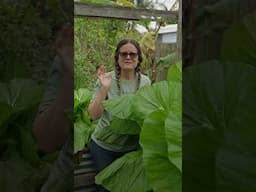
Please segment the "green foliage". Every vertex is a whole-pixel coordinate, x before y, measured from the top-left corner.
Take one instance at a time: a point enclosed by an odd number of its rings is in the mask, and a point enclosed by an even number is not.
[[[174,69],[170,74],[175,76],[175,78],[169,78],[171,81],[163,81],[156,83],[151,86],[145,86],[138,90],[135,94],[127,95],[102,102],[104,107],[113,117],[113,121],[120,122],[127,125],[112,128],[116,133],[123,134],[140,134],[140,145],[142,149],[142,153],[140,158],[142,158],[142,164],[135,164],[136,160],[132,156],[133,152],[126,155],[118,159],[96,176],[96,182],[104,186],[111,191],[122,191],[128,188],[139,188],[142,192],[151,189],[156,192],[168,191],[171,190],[177,192],[181,190],[181,105],[181,70]],[[138,176],[138,172],[129,173],[129,178],[139,179],[139,183],[134,182],[127,185],[125,181],[117,184],[117,179],[127,176],[127,169],[135,169],[146,173]],[[169,69],[176,68],[181,67],[174,65]],[[138,123],[135,126],[134,122]],[[126,106],[124,111],[124,106]]]
[[[91,135],[95,128],[96,123],[95,122],[91,123],[87,110],[90,100],[91,100],[92,92],[85,88],[81,88],[79,89],[74,91],[74,141],[74,153],[76,153],[83,150],[86,144],[88,144]]]
[[[256,90],[255,49],[256,38],[254,31],[255,31],[256,13],[245,17],[229,26],[224,33],[221,51],[221,61],[214,60],[196,64],[186,68],[183,73],[183,104],[183,146],[186,150],[184,161],[184,167],[192,172],[195,171],[201,175],[206,173],[204,180],[206,191],[212,182],[212,178],[217,179],[217,189],[223,188],[223,183],[230,182],[229,190],[242,192],[247,190],[251,191],[255,191],[254,179],[255,171],[251,166],[239,166],[245,164],[250,165],[255,162],[254,157],[255,136],[256,132],[255,125]],[[184,179],[189,185],[191,180],[191,174],[185,175]],[[205,162],[215,162],[214,171],[210,165]],[[242,159],[241,154],[246,154]],[[216,151],[220,151],[216,156]],[[194,184],[189,186],[195,186]]]
[[[127,94],[129,95],[125,95],[115,98],[116,99],[106,100],[102,102],[102,103],[104,107],[107,111],[111,111],[111,114],[118,118],[122,119],[126,119],[131,117],[132,111],[132,105],[129,105],[133,102],[134,96],[134,94]]]
[[[182,65],[181,61],[177,63],[174,65],[175,66],[169,68],[167,77],[168,81],[176,81],[180,82],[182,79],[182,75],[178,75],[181,74],[182,70]]]
[[[115,118],[110,122],[110,126],[113,132],[119,134],[128,134],[135,135],[140,133],[140,127],[138,123],[136,121],[128,119],[121,119]]]
[[[37,153],[38,149],[31,132],[32,123],[37,110],[36,108],[39,103],[42,91],[42,87],[37,85],[32,79],[14,79],[8,83],[0,83],[0,93],[2,96],[0,100],[0,107],[4,106],[4,112],[1,107],[0,120],[0,139],[1,137],[0,146],[0,165],[1,169],[0,178],[1,186],[5,186],[3,190],[6,191],[38,191],[40,186],[46,178],[49,172],[51,166],[45,160],[41,159]]]
[[[0,105],[4,107],[3,112],[1,107],[0,126],[0,138],[2,138],[0,143],[0,147],[1,151],[0,155],[2,158],[6,158],[14,152],[17,151],[21,154],[21,156],[29,162],[34,165],[38,165],[40,160],[36,152],[38,147],[36,146],[30,130],[29,128],[32,122],[31,117],[33,117],[30,112],[34,113],[35,107],[39,103],[42,90],[34,81],[26,79],[15,79],[7,83],[0,83],[0,93],[2,96],[0,99]]]
[[[142,165],[143,161],[142,160],[142,152],[140,151],[134,151],[136,152],[131,152],[118,159],[109,166],[106,168],[101,172],[99,174],[96,178],[96,183],[100,184],[104,186],[109,190],[112,192],[128,192],[126,191],[141,192],[145,191],[148,189],[148,185],[146,180],[145,177],[145,170]]]
[[[35,71],[35,77],[39,80],[45,79],[46,72],[46,68],[44,68],[43,64],[47,63],[49,58],[47,54],[49,49],[49,45],[47,45],[51,32],[47,26],[47,23],[41,19],[35,9],[32,8],[32,6],[13,3],[17,6],[11,6],[2,2],[0,5],[0,13],[1,11],[0,22],[2,23],[0,33],[0,38],[1,50],[0,55],[1,59],[0,76],[0,80],[6,82],[14,78],[24,78],[32,76]],[[44,45],[39,45],[39,39],[47,43]],[[37,63],[37,66],[34,64]]]
[[[171,151],[179,153],[173,157],[177,158],[175,162],[181,166],[181,117],[179,118],[177,122],[179,126],[177,127],[166,127],[164,122],[169,121],[169,117],[167,116],[166,111],[160,110],[156,110],[149,115],[145,120],[143,126],[141,134],[140,142],[142,146],[143,150],[143,161],[146,172],[146,176],[147,180],[150,184],[150,187],[156,192],[163,192],[172,191],[177,192],[181,191],[181,170],[177,168],[172,160],[173,158],[172,154],[168,152],[169,148],[168,143],[172,143],[178,140],[180,141],[176,144],[177,148]],[[170,132],[174,130],[180,134],[170,137]],[[176,112],[181,113],[181,104],[180,109]]]
[[[79,18],[75,18],[75,29],[74,27],[75,35],[75,56],[75,64],[74,69],[75,75],[74,79],[75,83],[75,89],[78,89],[82,87],[92,90],[95,84],[97,78],[96,76],[97,70],[100,65],[105,65],[109,70],[113,70],[114,57],[114,53],[117,44],[122,38],[127,37],[133,37],[138,39],[139,35],[136,33],[130,32],[132,33],[127,34],[126,29],[126,21],[103,19],[99,19],[85,18],[81,19]]]
[[[70,19],[70,15],[74,16],[70,11],[66,11],[70,4],[67,0],[60,2],[56,0],[52,1],[46,1],[38,3],[33,3],[29,0],[23,0],[19,1],[10,2],[6,1],[0,1],[0,24],[1,22],[0,39],[1,48],[0,55],[1,59],[0,72],[0,81],[7,82],[15,78],[31,78],[43,84],[47,77],[47,72],[51,58],[53,53],[52,48],[54,36],[55,32],[62,24]]]
[[[56,157],[56,153],[51,159],[47,159],[48,154],[42,159],[38,154],[38,148],[32,134],[32,126],[42,94],[42,87],[38,85],[46,82],[49,65],[54,55],[53,44],[56,32],[63,23],[73,18],[73,12],[69,12],[72,1],[66,0],[61,1],[55,0],[37,1],[21,0],[19,1],[1,1],[0,4],[0,43],[1,47],[0,54],[1,59],[0,72],[0,149],[0,179],[1,191],[12,191],[29,192],[40,191],[40,187],[45,181],[48,176],[52,164]]]
[[[169,67],[171,65],[176,63],[177,61],[177,57],[175,52],[170,54],[169,54],[163,57],[160,57],[157,61],[157,70],[160,71],[164,69],[165,67]]]

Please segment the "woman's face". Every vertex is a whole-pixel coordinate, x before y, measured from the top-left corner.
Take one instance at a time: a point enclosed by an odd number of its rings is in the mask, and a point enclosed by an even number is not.
[[[136,67],[138,63],[138,53],[137,49],[133,44],[129,43],[128,43],[124,45],[119,49],[118,62],[120,67],[124,70],[134,70]]]

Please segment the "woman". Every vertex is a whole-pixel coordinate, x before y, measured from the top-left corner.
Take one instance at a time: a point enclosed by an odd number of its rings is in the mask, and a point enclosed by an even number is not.
[[[133,39],[123,39],[118,44],[115,53],[115,71],[106,73],[106,67],[101,66],[97,74],[98,78],[94,95],[93,96],[88,108],[88,112],[92,120],[100,118],[97,126],[92,136],[91,152],[94,160],[97,173],[102,170],[112,162],[126,153],[137,149],[138,145],[138,135],[122,135],[112,132],[110,126],[111,114],[104,110],[101,102],[106,99],[110,99],[119,96],[136,92],[141,86],[150,85],[150,81],[148,77],[140,73],[140,67],[142,60],[142,53],[138,42]],[[108,191],[100,187],[99,187],[99,191]]]

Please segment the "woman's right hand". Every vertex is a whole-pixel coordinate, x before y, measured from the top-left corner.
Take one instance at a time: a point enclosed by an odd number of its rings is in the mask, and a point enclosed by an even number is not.
[[[101,65],[98,71],[97,76],[100,82],[101,86],[102,87],[106,90],[108,90],[110,87],[112,80],[112,76],[110,75],[106,76],[106,68],[103,64],[102,67]]]

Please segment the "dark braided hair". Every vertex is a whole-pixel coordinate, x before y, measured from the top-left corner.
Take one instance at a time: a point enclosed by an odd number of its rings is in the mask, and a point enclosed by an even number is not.
[[[118,94],[121,95],[121,87],[120,83],[121,71],[121,67],[120,67],[118,62],[119,52],[120,48],[124,45],[129,44],[127,43],[133,44],[136,48],[138,52],[138,63],[135,69],[135,76],[138,75],[138,78],[136,90],[138,90],[140,86],[141,77],[141,73],[140,66],[143,59],[142,56],[142,52],[139,44],[135,39],[125,38],[127,39],[123,39],[119,42],[115,51],[115,75],[117,80]]]

